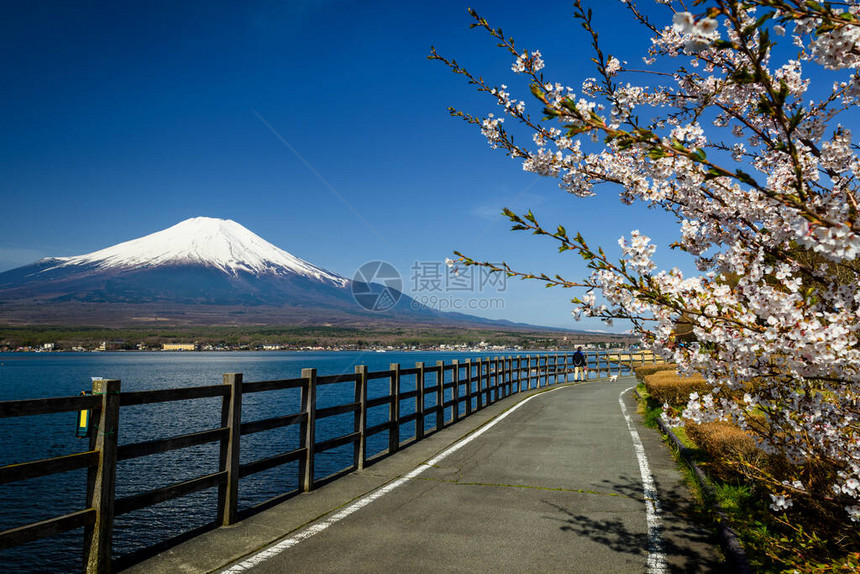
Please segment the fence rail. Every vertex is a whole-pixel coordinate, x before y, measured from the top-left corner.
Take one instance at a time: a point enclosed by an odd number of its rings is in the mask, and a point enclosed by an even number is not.
[[[0,467],[0,484],[27,480],[87,467],[86,509],[0,532],[0,550],[83,527],[83,569],[88,573],[110,573],[114,517],[217,486],[217,514],[212,525],[231,525],[239,519],[238,498],[240,479],[292,462],[298,462],[297,491],[282,493],[256,506],[265,507],[297,493],[310,491],[321,484],[372,463],[430,435],[512,394],[568,381],[573,369],[571,353],[536,356],[498,357],[424,365],[404,369],[393,363],[387,371],[371,372],[362,364],[351,374],[317,376],[316,368],[303,369],[301,378],[244,383],[242,373],[225,373],[221,385],[122,393],[120,380],[93,380],[92,395],[0,402],[0,418],[91,410],[88,451]],[[221,424],[217,428],[155,440],[118,445],[117,435],[122,407],[221,397]],[[220,446],[218,471],[120,499],[115,496],[117,462],[210,443]],[[299,427],[299,447],[240,465],[241,437],[294,424]],[[242,400],[245,395],[279,391],[299,388],[301,411],[253,421],[242,421]],[[650,352],[588,353],[588,369],[600,378],[656,359]],[[351,444],[353,448],[352,464],[328,477],[315,479],[315,455]],[[353,383],[354,401],[318,409],[317,388],[335,383]],[[317,424],[319,420],[352,413],[354,419],[352,431],[317,442]],[[371,457],[367,453],[367,437],[388,432],[387,448]],[[368,381],[388,378],[388,394],[369,400]],[[368,427],[368,410],[388,406],[386,421]],[[414,436],[402,440],[401,427],[414,422]],[[415,390],[402,391],[403,377],[414,377]],[[400,413],[403,401],[414,404],[413,413]]]

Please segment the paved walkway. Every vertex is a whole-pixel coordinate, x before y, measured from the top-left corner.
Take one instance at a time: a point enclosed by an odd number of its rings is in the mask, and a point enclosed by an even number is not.
[[[689,521],[689,494],[669,453],[656,431],[642,427],[629,387],[636,383],[631,376],[612,382],[592,382],[511,396],[363,471],[349,475],[311,493],[299,496],[237,525],[210,532],[130,569],[132,573],[252,572],[256,574],[291,572],[570,572],[575,573],[724,572],[722,558],[712,534]],[[657,496],[656,505],[644,496],[642,462],[649,468]],[[637,451],[634,434],[642,441]]]

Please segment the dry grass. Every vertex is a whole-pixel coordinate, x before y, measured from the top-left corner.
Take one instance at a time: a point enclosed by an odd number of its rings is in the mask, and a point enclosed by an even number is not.
[[[745,460],[757,464],[762,464],[765,454],[756,447],[754,439],[741,429],[732,423],[720,421],[698,424],[688,421],[684,428],[688,436],[707,456],[711,460],[708,464],[710,474],[724,480],[729,480],[738,473],[736,466],[738,460]]]
[[[834,496],[830,487],[844,463],[813,454],[803,461],[795,461],[757,448],[755,437],[781,443],[786,433],[794,432],[756,410],[745,414],[749,429],[743,430],[731,422],[714,422],[699,424],[687,420],[683,429],[696,451],[697,458],[718,487],[724,508],[729,508],[757,571],[771,573],[788,571],[805,572],[860,572],[860,530],[846,520],[844,506],[853,501]],[[708,393],[711,389],[702,376],[681,377],[674,365],[646,365],[635,369],[637,376],[642,379],[651,400],[669,404],[677,411],[686,404],[691,393]],[[723,388],[719,396],[737,398],[773,381],[750,380],[733,388]],[[789,492],[793,505],[788,512],[772,514],[770,493]],[[804,490],[795,490],[790,486],[796,479],[802,482]]]
[[[644,382],[644,377],[651,374],[661,371],[671,370],[675,371],[679,365],[672,363],[665,363],[663,364],[658,364],[644,365],[636,367],[633,370],[637,378],[640,382]]]
[[[710,388],[704,378],[699,375],[687,376],[679,376],[675,370],[663,370],[644,376],[645,386],[652,398],[662,403],[667,403],[673,406],[685,405],[690,394],[694,392],[704,393],[708,392]]]

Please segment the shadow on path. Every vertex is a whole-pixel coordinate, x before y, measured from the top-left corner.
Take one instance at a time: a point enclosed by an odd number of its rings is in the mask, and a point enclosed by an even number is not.
[[[731,570],[720,557],[714,555],[715,537],[708,529],[691,522],[692,503],[680,490],[681,486],[668,489],[659,489],[661,509],[661,536],[667,561],[667,572],[679,573],[728,574]],[[644,523],[645,510],[630,514],[633,523],[641,521],[635,528],[631,528],[631,521],[617,515],[605,518],[599,518],[578,513],[575,509],[567,508],[546,500],[541,501],[556,511],[546,519],[560,522],[560,530],[579,537],[585,537],[609,548],[615,552],[633,555],[642,555],[644,563],[648,555],[648,540],[647,529]],[[635,500],[645,506],[641,481],[623,476],[616,481],[601,480],[601,487],[615,492],[622,496]]]

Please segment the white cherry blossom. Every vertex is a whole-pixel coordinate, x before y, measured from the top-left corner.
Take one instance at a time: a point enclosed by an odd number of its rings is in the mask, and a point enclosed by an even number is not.
[[[626,71],[618,58],[599,56],[596,76],[584,79],[577,90],[545,76],[541,52],[521,49],[478,21],[514,59],[513,69],[526,82],[547,120],[529,118],[523,100],[513,99],[504,83],[497,89],[468,74],[470,80],[491,96],[512,128],[531,130],[533,138],[514,138],[502,125],[504,118],[460,116],[478,126],[490,144],[522,162],[522,169],[557,179],[561,189],[580,198],[608,191],[626,203],[641,202],[670,211],[679,221],[678,247],[693,256],[702,275],[687,277],[677,269],[659,270],[654,262],[655,246],[638,230],[619,240],[623,260],[614,263],[582,239],[546,231],[533,219],[513,216],[520,229],[533,230],[563,243],[563,250],[580,252],[587,260],[591,274],[580,282],[554,281],[560,285],[586,287],[573,312],[574,317],[628,318],[645,344],[689,373],[700,372],[714,391],[691,396],[680,417],[665,408],[666,422],[732,420],[753,434],[764,451],[777,453],[800,465],[807,460],[833,461],[828,494],[851,521],[860,521],[860,314],[860,201],[858,149],[850,131],[860,109],[860,0],[846,1],[847,11],[778,0],[710,1],[690,13],[681,3],[664,0],[676,13],[653,30],[645,64],[678,71],[657,77]],[[771,509],[787,511],[809,490],[793,476],[771,486]],[[681,317],[690,324],[695,341],[679,346],[674,339],[675,325]],[[809,70],[830,69],[827,87],[811,95]],[[754,411],[774,432],[762,433],[750,422]],[[792,7],[758,20],[774,3]],[[590,16],[580,7],[577,17],[591,31]],[[773,50],[776,40],[802,49]],[[833,10],[827,23],[822,10]]]

